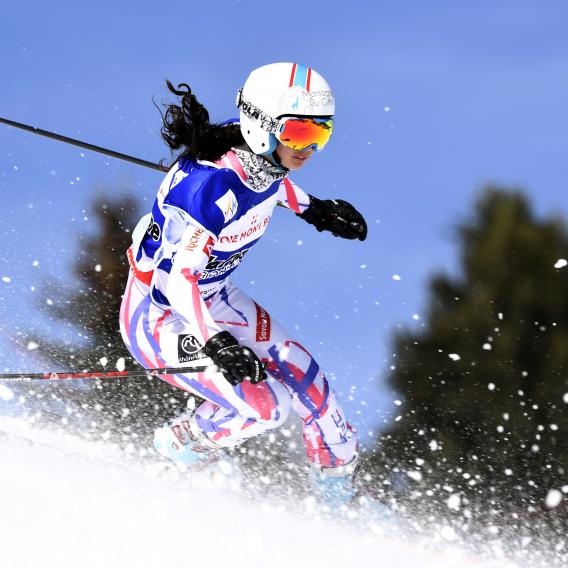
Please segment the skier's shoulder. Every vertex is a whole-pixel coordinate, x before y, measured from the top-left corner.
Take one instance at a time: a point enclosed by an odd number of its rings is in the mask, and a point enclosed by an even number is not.
[[[214,163],[190,158],[181,158],[169,171],[162,185],[161,190],[164,204],[185,210],[189,210],[194,200],[214,202],[227,192],[228,188],[234,185],[235,180],[234,173],[225,168],[221,168]]]

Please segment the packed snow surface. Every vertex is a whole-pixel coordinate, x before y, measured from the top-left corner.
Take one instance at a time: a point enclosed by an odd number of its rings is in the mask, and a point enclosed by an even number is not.
[[[337,567],[362,566],[440,568],[508,568],[514,565],[503,561],[489,563],[471,557],[441,538],[441,544],[430,548],[406,541],[396,534],[399,529],[372,520],[365,525],[321,518],[310,499],[286,504],[275,502],[267,495],[259,495],[255,500],[243,499],[243,492],[232,484],[238,475],[189,474],[162,465],[159,461],[127,457],[112,446],[84,441],[64,434],[35,430],[18,419],[0,419],[0,451],[2,455],[0,474],[0,565],[5,568],[43,567],[181,567],[222,566],[241,567]]]

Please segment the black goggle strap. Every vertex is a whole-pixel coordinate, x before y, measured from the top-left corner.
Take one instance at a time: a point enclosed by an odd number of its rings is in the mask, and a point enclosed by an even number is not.
[[[275,133],[277,130],[279,122],[248,101],[243,100],[242,95],[242,89],[239,89],[237,94],[236,105],[249,119],[254,120],[260,123],[260,128],[270,133]]]

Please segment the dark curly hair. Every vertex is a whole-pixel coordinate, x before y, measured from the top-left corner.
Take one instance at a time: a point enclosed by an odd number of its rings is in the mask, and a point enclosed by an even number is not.
[[[184,157],[214,161],[218,159],[235,146],[239,146],[245,143],[238,124],[230,124],[226,125],[209,123],[209,112],[197,99],[187,84],[181,82],[176,89],[169,80],[165,81],[170,92],[181,98],[181,105],[175,104],[164,105],[166,109],[162,116],[161,136],[172,151],[183,149],[177,156],[177,159]]]

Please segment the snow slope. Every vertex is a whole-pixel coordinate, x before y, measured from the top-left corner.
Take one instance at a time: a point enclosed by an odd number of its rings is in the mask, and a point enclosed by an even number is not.
[[[19,419],[1,419],[0,424],[0,564],[3,568],[44,567],[93,567],[134,566],[138,568],[242,566],[267,568],[364,566],[439,568],[487,568],[490,564],[470,558],[448,544],[432,551],[393,536],[393,530],[370,521],[364,530],[354,530],[345,524],[319,518],[310,500],[284,506],[264,497],[253,503],[242,500],[242,493],[227,481],[235,477],[221,474],[188,476],[155,461],[124,456],[111,446],[84,441],[59,433],[35,430]],[[513,565],[500,562],[491,566],[502,568]]]

